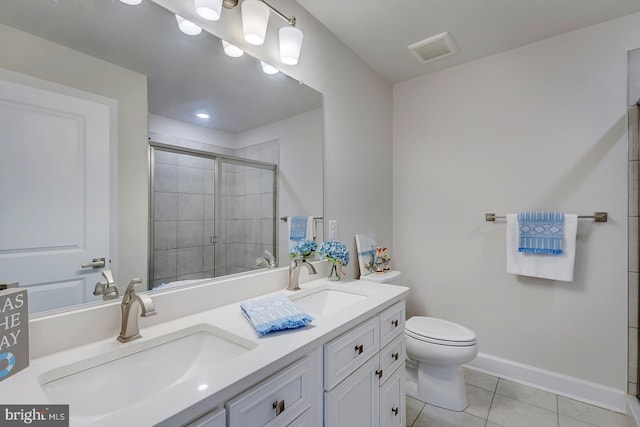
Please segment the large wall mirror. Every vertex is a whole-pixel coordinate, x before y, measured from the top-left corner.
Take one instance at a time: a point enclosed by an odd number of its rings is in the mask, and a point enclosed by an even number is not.
[[[0,237],[0,282],[16,282],[30,290],[31,314],[89,303],[102,303],[102,296],[93,296],[95,283],[106,280],[103,271],[110,270],[120,294],[133,277],[142,277],[145,287],[157,289],[270,267],[268,254],[273,254],[279,266],[289,265],[287,223],[280,218],[301,215],[323,217],[322,176],[323,117],[322,94],[280,72],[266,75],[260,61],[246,54],[238,58],[225,55],[221,40],[205,31],[192,37],[179,31],[175,15],[150,0],[133,7],[116,0],[5,0],[0,3],[0,34],[4,47],[0,48],[0,115],[1,124],[30,123],[1,141],[4,161],[0,195],[12,205],[0,218],[12,232]],[[87,241],[95,230],[107,243],[107,252],[87,250]],[[65,261],[55,256],[65,253],[70,257],[70,268],[61,268]],[[98,140],[104,140],[105,149],[93,152]],[[93,183],[102,173],[105,183]],[[321,222],[315,228],[321,240]]]

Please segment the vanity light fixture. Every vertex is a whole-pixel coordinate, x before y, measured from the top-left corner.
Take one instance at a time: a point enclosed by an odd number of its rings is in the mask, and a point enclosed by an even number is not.
[[[176,14],[176,18],[178,25],[179,29],[185,34],[190,35],[198,35],[202,32],[202,28],[191,22]]]
[[[244,53],[244,51],[236,46],[227,42],[224,40],[222,40],[222,43],[225,54],[226,54],[231,57],[241,57]]]
[[[204,19],[212,21],[216,21],[220,19],[223,0],[195,0],[196,13]]]
[[[279,70],[271,65],[266,63],[262,61],[260,61],[261,63],[262,69],[265,74],[271,74],[269,75],[276,74],[280,71]]]
[[[303,32],[296,27],[296,18],[293,16],[288,17],[268,3],[263,0],[244,0],[241,5],[243,29],[244,38],[249,43],[255,45],[263,45],[269,18],[271,11],[284,20],[288,22],[289,25],[280,29],[279,34],[280,56],[282,62],[288,65],[297,65],[301,49],[303,37]]]
[[[270,13],[269,8],[265,3],[259,0],[244,0],[241,5],[243,32],[244,38],[249,44],[256,45],[262,45],[264,41]]]
[[[133,6],[140,5],[142,1],[143,0],[120,0],[122,3]]]
[[[206,113],[202,112],[200,112],[195,114],[196,116],[197,117],[201,119],[209,119],[210,117],[210,115]]]

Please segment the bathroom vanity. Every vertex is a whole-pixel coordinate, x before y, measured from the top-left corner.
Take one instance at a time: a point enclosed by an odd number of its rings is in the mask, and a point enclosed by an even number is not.
[[[238,283],[214,283],[152,295],[158,314],[153,320],[139,319],[142,338],[124,344],[117,341],[113,321],[93,332],[88,325],[119,313],[119,304],[109,304],[53,316],[32,321],[33,353],[30,367],[0,384],[0,396],[3,403],[69,403],[71,426],[113,425],[268,426],[404,426],[406,422],[404,398],[404,300],[408,287],[344,280],[337,283],[321,279],[303,284],[301,291],[291,292],[278,285],[288,272],[284,269],[252,279],[274,283],[256,288],[254,295],[246,295],[246,288],[236,293],[236,301],[219,305],[231,296]],[[239,301],[271,292],[286,293],[300,308],[316,318],[309,326],[259,337],[241,313]],[[210,308],[189,315],[168,303],[192,300],[197,308],[210,299]],[[66,338],[64,332],[75,332],[86,336]],[[60,329],[69,324],[71,331]]]

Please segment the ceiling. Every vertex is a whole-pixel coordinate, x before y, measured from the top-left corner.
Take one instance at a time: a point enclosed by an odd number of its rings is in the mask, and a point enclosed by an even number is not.
[[[204,31],[199,36],[187,36],[178,30],[174,14],[151,1],[143,1],[141,5],[132,7],[115,0],[0,0],[0,22],[5,24],[147,76],[149,112],[156,115],[232,133],[237,133],[273,123],[322,106],[322,95],[282,73],[267,75],[262,72],[259,61],[247,54],[239,58],[232,58],[224,55],[220,39]],[[197,119],[194,114],[202,111],[207,112],[212,116],[207,120]]]
[[[640,1],[636,0],[396,0],[392,1],[372,0],[296,0],[386,80],[394,84],[438,70],[512,49],[557,35],[640,11]],[[449,32],[458,46],[459,53],[427,63],[420,63],[409,50],[407,46],[443,32]],[[299,27],[304,31],[304,24],[299,21]]]

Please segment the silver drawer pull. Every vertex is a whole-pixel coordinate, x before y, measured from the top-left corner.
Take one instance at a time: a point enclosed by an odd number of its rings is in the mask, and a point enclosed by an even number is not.
[[[396,320],[392,320],[391,322],[395,329],[396,326],[397,328],[399,323],[399,322],[396,318]]]
[[[383,374],[383,370],[382,369],[380,370],[376,370],[375,373],[378,377],[378,378],[382,378]]]
[[[396,408],[392,408],[392,412],[394,413],[394,416],[397,416],[399,411],[399,409],[397,406]]]
[[[278,416],[283,412],[285,411],[285,404],[284,400],[280,400],[273,403],[273,409],[275,409],[275,415]]]
[[[359,354],[363,353],[363,345],[356,345],[355,347],[355,351]]]
[[[397,353],[394,353],[391,355],[393,359],[397,361],[399,357],[399,353],[395,352]]]

